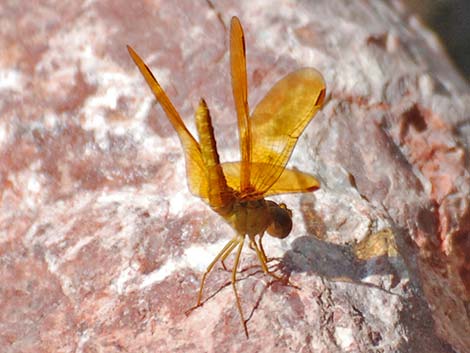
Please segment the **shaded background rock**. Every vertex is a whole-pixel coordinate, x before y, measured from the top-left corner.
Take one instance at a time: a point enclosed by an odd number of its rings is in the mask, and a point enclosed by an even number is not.
[[[418,14],[420,18],[436,32],[448,50],[449,54],[460,70],[469,81],[470,79],[470,2],[463,0],[448,0],[440,1],[426,0],[422,1],[414,0],[406,0],[405,3],[410,10]]]
[[[0,162],[0,345],[5,352],[73,352],[266,351],[333,352],[337,351],[432,352],[470,351],[470,272],[469,157],[470,132],[469,87],[450,64],[439,42],[397,2],[299,1],[249,2],[129,2],[43,2],[34,7],[12,4],[1,5]],[[249,322],[250,340],[245,340],[226,272],[216,269],[207,282],[205,305],[187,316],[183,313],[195,303],[200,276],[210,260],[233,234],[230,228],[186,189],[183,158],[178,140],[128,56],[124,44],[131,44],[146,60],[191,128],[194,109],[201,95],[209,102],[223,160],[237,159],[234,111],[230,96],[227,41],[230,16],[239,15],[246,32],[251,107],[283,75],[302,66],[314,66],[325,75],[330,100],[301,137],[290,165],[319,176],[323,187],[313,194],[280,196],[294,211],[293,235],[282,241],[265,239],[268,254],[281,260],[273,263],[301,289],[283,286],[260,273],[253,253],[245,249],[239,291]]]

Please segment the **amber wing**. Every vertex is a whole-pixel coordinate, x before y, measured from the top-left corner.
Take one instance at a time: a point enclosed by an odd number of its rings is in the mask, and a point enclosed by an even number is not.
[[[232,17],[231,23],[230,40],[230,58],[231,74],[232,90],[237,116],[240,144],[240,155],[241,161],[245,167],[240,170],[240,176],[239,185],[236,189],[243,190],[247,190],[251,189],[250,182],[250,176],[251,146],[251,131],[249,115],[249,109],[247,99],[248,95],[246,65],[246,57],[244,35],[243,29],[237,17]]]
[[[310,68],[304,68],[291,73],[276,83],[256,107],[250,119],[251,127],[251,162],[226,163],[222,165],[229,186],[241,192],[241,197],[247,199],[256,199],[268,195],[284,193],[312,191],[319,187],[319,183],[317,179],[308,174],[285,168],[298,138],[315,114],[322,106],[325,95],[325,84],[322,76],[317,70]],[[245,168],[250,168],[250,180],[251,190],[242,190],[236,187],[241,171]]]
[[[202,198],[205,202],[209,203],[209,195],[208,174],[202,157],[200,145],[191,134],[185,125],[179,114],[162,88],[148,67],[133,49],[129,46],[127,46],[130,55],[148,84],[167,116],[176,131],[183,146],[185,156],[187,177],[189,188],[192,193]]]

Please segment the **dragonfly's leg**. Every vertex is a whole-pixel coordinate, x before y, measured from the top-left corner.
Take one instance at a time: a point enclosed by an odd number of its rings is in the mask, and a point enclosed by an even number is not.
[[[260,260],[261,266],[264,273],[268,274],[269,272],[265,258],[264,252],[261,251],[256,242],[254,239],[250,238],[250,243],[253,247],[256,252],[257,255],[259,260]]]
[[[265,263],[269,262],[264,250],[262,243],[262,239],[263,235],[262,233],[259,238],[259,248],[265,262]]]
[[[207,275],[210,273],[214,266],[220,258],[224,256],[228,256],[226,254],[228,250],[232,251],[234,247],[238,244],[239,241],[238,236],[236,236],[228,242],[209,265],[203,275],[201,280],[199,292],[196,307],[200,306],[201,304],[203,289]]]
[[[261,236],[260,238],[259,245],[257,244],[255,240],[252,239],[252,242],[259,259],[264,273],[269,275],[275,279],[279,281],[286,282],[286,278],[281,277],[275,274],[273,271],[269,270],[267,263],[268,262],[261,242]],[[297,288],[299,287],[293,284],[287,279],[287,285]]]
[[[248,331],[246,322],[243,314],[241,305],[236,286],[236,278],[237,270],[241,253],[243,248],[244,242],[244,236],[239,236],[237,237],[238,241],[238,249],[236,255],[235,260],[232,271],[232,285],[233,289],[236,299],[237,307],[240,315],[241,321],[245,331],[246,336],[248,339]]]
[[[230,247],[229,246],[221,256],[220,258],[222,265],[223,269],[226,270],[227,270],[227,267],[226,267],[224,262],[226,259],[237,245],[238,243],[235,241],[234,240]]]

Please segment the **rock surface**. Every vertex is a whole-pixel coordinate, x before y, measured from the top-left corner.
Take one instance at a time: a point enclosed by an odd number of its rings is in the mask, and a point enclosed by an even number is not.
[[[73,2],[7,3],[0,8],[0,345],[5,352],[453,352],[470,352],[470,160],[470,89],[450,64],[435,37],[404,11],[399,2],[300,1],[244,2],[182,2],[117,1]],[[299,67],[312,66],[324,73],[330,100],[301,136],[290,165],[318,176],[323,187],[313,194],[279,196],[294,212],[294,229],[286,240],[266,239],[267,255],[279,258],[272,263],[301,289],[286,286],[260,273],[254,252],[245,248],[238,287],[251,336],[246,340],[229,283],[230,275],[219,266],[210,274],[205,290],[205,304],[187,316],[184,312],[195,303],[200,277],[211,260],[234,233],[228,225],[186,189],[183,155],[177,137],[127,54],[125,44],[131,44],[150,66],[193,132],[193,111],[202,95],[211,109],[222,160],[238,159],[235,115],[231,98],[228,65],[228,26],[231,15],[238,15],[244,25],[247,44],[250,105],[254,106],[276,80]]]

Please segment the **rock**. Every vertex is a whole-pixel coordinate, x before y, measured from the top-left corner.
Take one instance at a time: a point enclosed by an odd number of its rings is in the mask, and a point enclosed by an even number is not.
[[[470,143],[470,93],[468,85],[453,68],[435,37],[397,3],[324,1],[266,2],[127,2],[43,3],[32,9],[25,3],[6,4],[1,10],[0,95],[0,344],[5,352],[190,352],[252,351],[257,352],[437,352],[470,352],[470,187],[468,150]],[[179,141],[127,53],[126,43],[135,48],[152,70],[193,132],[193,113],[201,96],[205,98],[211,110],[222,160],[237,160],[238,141],[228,65],[228,25],[232,14],[240,18],[246,33],[250,106],[254,107],[276,80],[299,67],[316,67],[327,81],[328,102],[300,138],[289,165],[318,176],[323,186],[313,194],[276,196],[294,211],[294,229],[286,240],[263,238],[273,266],[299,288],[289,287],[261,273],[254,251],[245,248],[237,285],[251,338],[246,339],[230,285],[230,273],[218,266],[209,276],[204,292],[205,304],[188,315],[184,312],[195,304],[201,275],[210,261],[233,235],[232,228],[187,190],[183,155]]]

